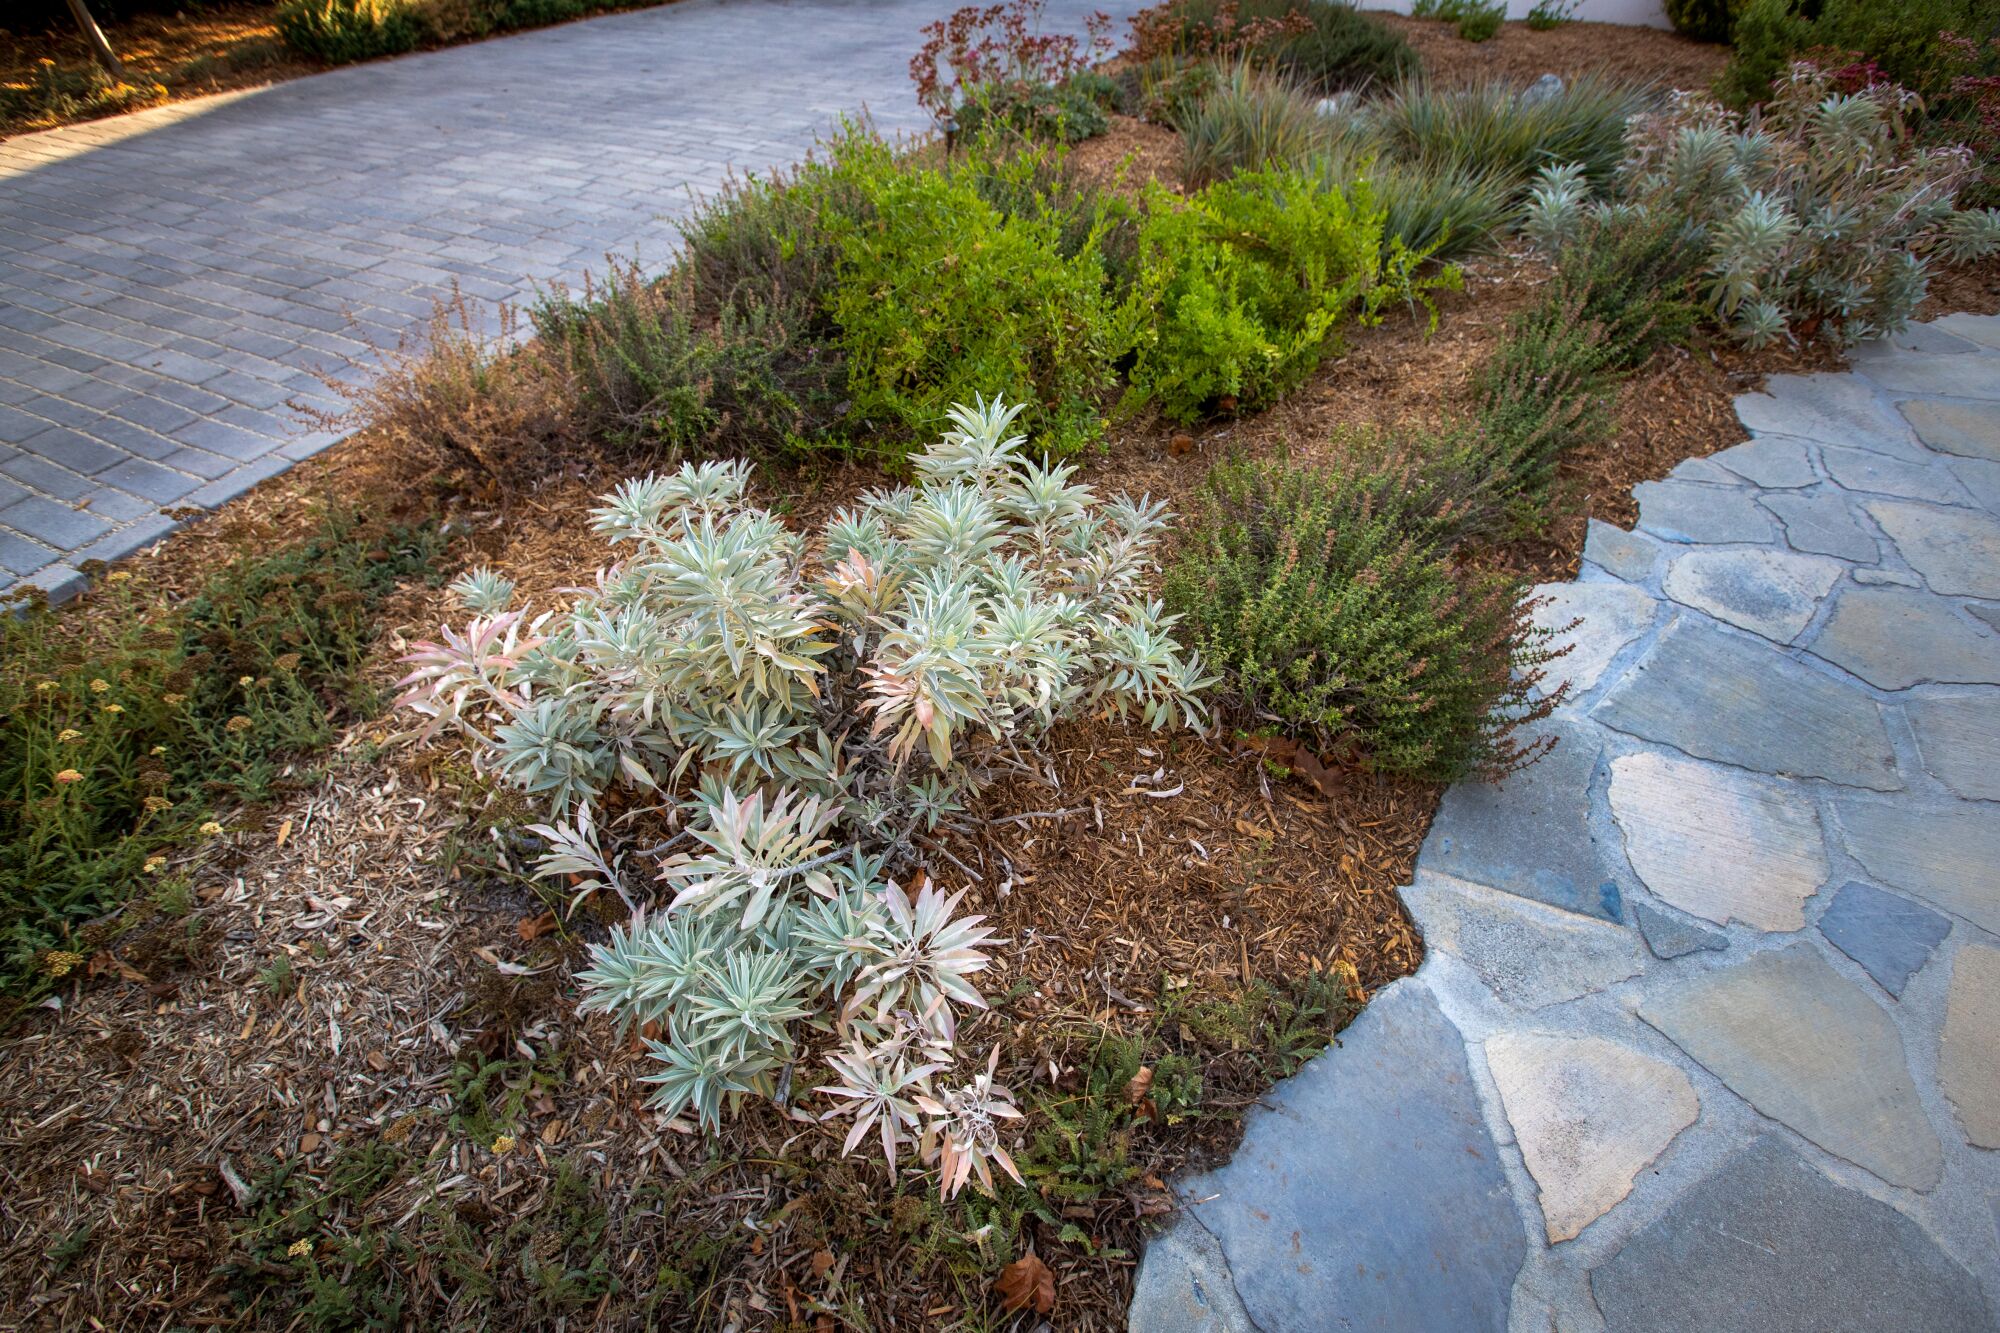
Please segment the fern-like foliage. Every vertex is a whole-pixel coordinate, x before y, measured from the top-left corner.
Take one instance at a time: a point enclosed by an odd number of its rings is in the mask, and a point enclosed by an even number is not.
[[[466,578],[461,595],[484,616],[412,651],[403,704],[426,719],[421,735],[449,725],[470,739],[476,764],[541,800],[549,818],[527,830],[547,847],[537,869],[567,879],[579,897],[608,888],[637,906],[634,868],[649,862],[669,897],[594,948],[582,1008],[613,1014],[645,1031],[654,1105],[712,1128],[745,1096],[780,1097],[810,1032],[833,1036],[831,1093],[855,1120],[848,1147],[878,1137],[891,1163],[907,1147],[939,1165],[946,1192],[1012,1167],[994,1126],[1012,1115],[1012,1096],[987,1074],[947,1086],[958,1012],[985,1006],[973,978],[986,967],[993,936],[935,882],[907,894],[888,874],[915,863],[919,839],[962,818],[967,798],[998,771],[1020,771],[1056,722],[1081,715],[1133,716],[1155,729],[1206,726],[1203,666],[1173,640],[1174,617],[1143,595],[1167,513],[1150,499],[1101,499],[1066,466],[1036,463],[1012,428],[1020,407],[983,401],[950,412],[951,430],[915,460],[915,486],[865,495],[809,541],[750,501],[747,464],[705,463],[621,484],[593,514],[595,530],[626,553],[567,611],[504,609],[514,593],[483,573]],[[593,811],[636,804],[672,814],[681,831],[656,848]]]
[[[1545,167],[1528,203],[1525,232],[1552,250],[1575,242],[1591,225],[1634,213],[1684,227],[1703,251],[1706,302],[1719,320],[1750,346],[1822,336],[1846,345],[1900,331],[1923,297],[1931,261],[1962,262],[2000,251],[2000,210],[1959,210],[1957,193],[1976,178],[1980,166],[1965,147],[1922,146],[1911,130],[1921,104],[1915,94],[1885,81],[1852,93],[1838,92],[1828,72],[1802,61],[1779,83],[1769,104],[1750,114],[1732,112],[1707,95],[1678,93],[1665,110],[1634,118],[1610,200],[1590,200],[1580,170],[1564,166]]]

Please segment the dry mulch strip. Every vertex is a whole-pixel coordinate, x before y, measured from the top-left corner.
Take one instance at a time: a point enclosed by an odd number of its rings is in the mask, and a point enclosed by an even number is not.
[[[520,883],[447,871],[439,858],[462,814],[486,799],[450,748],[375,750],[388,724],[353,729],[318,786],[233,831],[231,852],[200,871],[193,916],[126,937],[47,1010],[21,1021],[0,1048],[1,1303],[23,1327],[244,1321],[219,1264],[243,1263],[241,1191],[279,1159],[321,1174],[357,1145],[389,1144],[407,1165],[365,1205],[367,1217],[432,1246],[451,1217],[479,1238],[559,1206],[564,1160],[589,1181],[609,1218],[603,1249],[623,1291],[573,1311],[610,1326],[781,1322],[821,1300],[862,1300],[877,1325],[932,1326],[991,1298],[941,1260],[919,1182],[893,1193],[878,1163],[835,1160],[832,1132],[755,1107],[714,1146],[641,1109],[641,1054],[604,1019],[576,1020],[567,973],[604,922],[587,911],[561,929]],[[974,1020],[973,1045],[997,1036],[1022,1093],[1075,1094],[1079,1034],[1145,1031],[1170,991],[1227,997],[1250,980],[1331,970],[1363,995],[1416,968],[1422,949],[1397,900],[1435,805],[1436,789],[1345,772],[1324,794],[1215,743],[1094,723],[1061,727],[1052,746],[1059,791],[1010,779],[984,792],[975,813],[997,822],[931,867],[1013,941],[984,979],[1001,1012]],[[1186,434],[1154,420],[1126,422],[1085,474],[1106,489],[1150,490],[1181,507],[1210,464],[1228,449],[1328,456],[1348,429],[1421,427],[1464,404],[1470,373],[1547,272],[1537,259],[1505,255],[1476,260],[1432,337],[1410,316],[1355,334],[1350,348],[1274,411]],[[1837,358],[1715,347],[1672,354],[1626,388],[1615,440],[1565,464],[1569,508],[1545,536],[1496,557],[1545,578],[1571,571],[1586,516],[1629,519],[1629,486],[1739,438],[1730,402],[1767,372],[1835,365]],[[1180,1164],[1229,1149],[1232,1120],[1129,1126],[1137,1183],[1062,1213],[1097,1249],[1041,1238],[1065,1328],[1119,1328],[1143,1220],[1168,1206],[1160,1181]],[[163,595],[188,588],[234,543],[283,526],[316,496],[395,497],[418,511],[443,493],[356,437],[133,562]],[[587,533],[587,507],[614,477],[578,473],[553,479],[505,507],[457,503],[466,559],[498,564],[541,606],[588,577],[603,548]],[[451,1070],[471,1052],[559,1066],[561,1079],[525,1098],[511,1148],[451,1128]],[[881,477],[873,469],[832,463],[759,477],[802,525]],[[376,670],[386,679],[403,641],[450,614],[441,592],[413,587],[394,604]],[[1233,1111],[1253,1102],[1267,1077],[1245,1052],[1209,1051],[1210,1104]],[[444,1300],[454,1281],[428,1249],[411,1262],[412,1315],[433,1326],[468,1311]],[[513,1266],[492,1263],[496,1309],[527,1319],[549,1317]],[[1938,305],[1996,299],[1991,265],[1940,280]],[[647,1311],[663,1267],[693,1277],[688,1298]],[[1159,135],[1125,127],[1155,174],[1166,171]],[[291,965],[282,995],[258,980],[282,954]]]
[[[1505,23],[1493,38],[1479,43],[1458,37],[1455,24],[1384,13],[1371,14],[1401,34],[1417,50],[1425,76],[1442,85],[1474,84],[1496,79],[1525,84],[1549,72],[1569,82],[1589,74],[1616,81],[1683,89],[1706,89],[1730,59],[1727,45],[1699,42],[1676,33],[1644,27],[1573,21],[1539,32],[1518,21]]]

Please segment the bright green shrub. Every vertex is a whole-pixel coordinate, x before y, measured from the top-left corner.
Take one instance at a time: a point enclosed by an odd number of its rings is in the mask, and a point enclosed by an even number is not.
[[[1327,124],[1317,109],[1315,98],[1243,62],[1233,67],[1216,87],[1179,121],[1183,147],[1183,179],[1190,187],[1199,187],[1243,171],[1301,167],[1328,142]]]
[[[1074,235],[1074,202],[1034,187],[1039,149],[973,168],[912,168],[879,141],[851,139],[838,151],[830,171],[835,180],[859,196],[862,216],[828,213],[820,221],[841,249],[838,279],[828,299],[847,361],[850,417],[857,430],[909,440],[957,403],[993,389],[1028,405],[1024,420],[1054,456],[1069,455],[1100,436],[1105,395],[1116,385],[1115,365],[1132,348],[1142,312],[1113,296],[1100,243],[1113,224],[1113,209],[1099,202],[1082,237]],[[985,197],[973,171],[1015,183],[1016,208],[1005,213]]]
[[[1447,782],[1471,772],[1503,773],[1531,757],[1509,735],[1525,719],[1546,714],[1552,703],[1530,701],[1550,636],[1528,623],[1530,602],[1523,584],[1502,577],[1460,576],[1439,533],[1435,491],[1418,483],[1421,467],[1378,457],[1327,473],[1237,460],[1215,468],[1202,490],[1197,521],[1165,583],[1165,598],[1245,719],[1269,719],[1318,748],[1354,752],[1376,770]]]
[[[1155,402],[1171,420],[1190,421],[1209,411],[1259,407],[1305,378],[1338,344],[1343,325],[1374,323],[1388,300],[1417,297],[1430,286],[1457,282],[1455,269],[1424,280],[1413,276],[1423,256],[1384,236],[1382,211],[1365,179],[1343,189],[1326,189],[1310,172],[1246,172],[1180,202],[1156,185],[1140,235],[1139,299],[1158,313],[1155,323],[1142,339],[1131,379],[1134,397]]]
[[[737,287],[719,307],[704,313],[684,271],[650,281],[634,265],[613,263],[604,280],[588,283],[580,295],[559,291],[545,297],[532,313],[540,355],[560,365],[574,396],[573,429],[622,453],[659,458],[698,454],[758,455],[786,447],[809,447],[838,420],[846,370],[837,347],[823,331],[813,295]]]
[[[1501,81],[1463,89],[1438,89],[1417,81],[1400,86],[1370,112],[1369,125],[1392,156],[1424,168],[1509,176],[1524,186],[1543,165],[1580,163],[1590,181],[1608,181],[1622,156],[1626,121],[1646,105],[1643,93],[1602,80],[1583,77],[1540,101],[1524,101],[1521,88]]]
[[[1726,42],[1730,40],[1737,12],[1742,8],[1744,0],[1665,0],[1666,15],[1676,31],[1688,37],[1707,42]]]
[[[2000,212],[1955,210],[1955,193],[1975,175],[1969,152],[1916,146],[1906,123],[1915,97],[1892,85],[1877,85],[1851,96],[1834,92],[1825,73],[1803,65],[1784,80],[1761,117],[1749,121],[1705,96],[1678,94],[1669,109],[1635,120],[1613,203],[1592,203],[1580,174],[1565,167],[1545,172],[1528,209],[1528,228],[1545,243],[1564,244],[1589,220],[1634,211],[1688,232],[1702,257],[1706,300],[1715,317],[1753,347],[1778,339],[1823,336],[1844,344],[1887,335],[1902,327],[1924,295],[1930,259],[1968,260],[2000,249]]]
[[[284,42],[300,54],[330,64],[348,63],[411,51],[425,39],[425,22],[407,0],[281,0],[272,17]]]
[[[438,535],[329,512],[289,545],[232,559],[191,596],[164,606],[143,582],[115,572],[82,607],[0,614],[0,988],[30,991],[62,970],[48,950],[89,953],[106,932],[83,938],[78,932],[143,891],[181,876],[211,835],[200,828],[221,809],[270,796],[291,761],[330,744],[338,720],[365,713],[374,702],[362,670],[381,599],[401,581],[426,574],[442,550]]]

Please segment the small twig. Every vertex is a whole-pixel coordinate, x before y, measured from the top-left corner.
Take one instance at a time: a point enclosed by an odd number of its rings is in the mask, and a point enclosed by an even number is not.
[[[976,882],[983,882],[983,876],[945,849],[926,840],[918,839],[916,844],[927,851],[932,852],[948,861],[972,878]]]
[[[1080,806],[1056,810],[1032,811],[992,818],[985,821],[988,826],[1012,823],[1024,823],[1036,819],[1049,819],[1062,818],[1088,811],[1090,807]]]

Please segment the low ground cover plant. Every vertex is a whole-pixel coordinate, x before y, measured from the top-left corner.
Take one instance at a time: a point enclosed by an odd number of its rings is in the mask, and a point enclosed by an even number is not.
[[[42,606],[0,618],[0,984],[18,1000],[81,964],[116,927],[97,923],[131,898],[185,884],[185,866],[225,829],[219,817],[274,793],[286,762],[325,748],[339,720],[367,713],[373,698],[359,668],[377,627],[377,605],[400,581],[426,575],[443,548],[435,530],[400,528],[329,510],[306,537],[267,552],[240,554],[193,596],[167,608],[147,604],[130,572],[114,572],[94,595],[99,611],[85,627]]]
[[[1160,505],[1119,497],[1103,503],[1064,466],[1035,464],[1011,427],[1020,410],[995,401],[952,411],[953,429],[915,459],[917,483],[839,510],[810,545],[748,499],[748,465],[708,463],[623,484],[596,513],[596,529],[631,553],[565,614],[509,609],[505,581],[475,576],[461,590],[478,613],[465,629],[414,649],[406,705],[469,738],[476,764],[543,804],[541,872],[639,904],[639,874],[656,870],[673,895],[595,950],[586,1003],[651,1032],[653,1105],[712,1129],[744,1097],[781,1097],[778,1079],[813,1047],[831,1073],[819,1111],[853,1119],[846,1147],[878,1143],[892,1173],[909,1150],[939,1169],[942,1193],[1015,1169],[997,1135],[1014,1102],[991,1073],[956,1074],[955,1014],[985,1004],[971,978],[986,967],[991,936],[934,882],[904,888],[922,843],[997,771],[1035,773],[1028,761],[1057,720],[1090,712],[1132,717],[1155,729],[1202,726],[1205,674],[1171,637],[1172,618],[1140,592],[1165,515]],[[649,849],[603,816],[636,803],[652,806],[682,831]]]
[[[1528,208],[1531,233],[1559,248],[1585,224],[1634,213],[1683,230],[1700,253],[1706,300],[1715,318],[1751,346],[1821,337],[1846,345],[1903,328],[1923,295],[1932,260],[1964,261],[2000,250],[2000,212],[1955,207],[1957,193],[1975,174],[1971,153],[1960,147],[1934,148],[1917,145],[1906,120],[1915,95],[1893,85],[1875,84],[1853,93],[1839,93],[1824,70],[1802,62],[1792,69],[1766,109],[1747,118],[1700,94],[1678,94],[1667,109],[1635,119],[1609,198],[1593,200],[1581,172],[1568,166],[1545,169]]]

